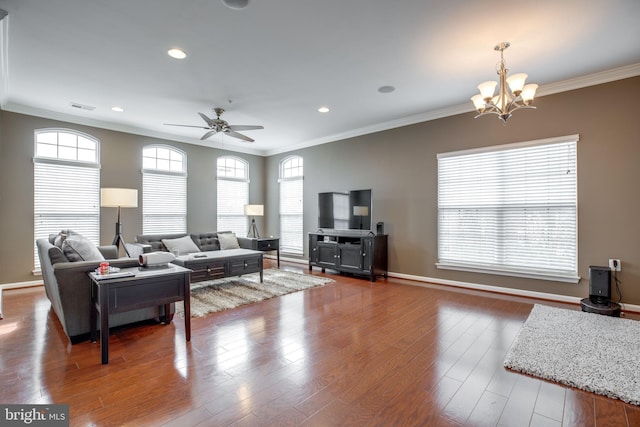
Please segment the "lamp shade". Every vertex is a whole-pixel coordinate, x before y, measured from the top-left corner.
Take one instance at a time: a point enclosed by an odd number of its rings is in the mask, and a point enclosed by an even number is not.
[[[263,216],[264,214],[264,206],[262,205],[256,205],[248,204],[244,206],[244,214],[247,216]]]
[[[366,206],[354,206],[353,209],[353,215],[356,216],[368,216],[368,207]]]
[[[134,208],[138,207],[138,189],[114,188],[101,188],[100,192],[101,194],[101,207],[119,207]]]

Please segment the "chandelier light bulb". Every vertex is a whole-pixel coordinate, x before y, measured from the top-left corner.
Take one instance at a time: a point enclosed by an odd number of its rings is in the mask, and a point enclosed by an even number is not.
[[[488,82],[484,82],[477,86],[480,91],[481,94],[484,99],[491,99],[493,96],[497,82],[493,81],[486,81]]]
[[[521,96],[525,104],[528,105],[533,101],[538,85],[536,84],[529,84],[524,86],[522,91]]]
[[[474,96],[471,99],[477,111],[482,112],[484,111],[486,103],[482,95],[478,94]]]
[[[522,90],[525,84],[526,79],[528,75],[524,73],[518,73],[520,74],[515,74],[506,79],[507,82],[512,93],[516,96],[518,96]]]

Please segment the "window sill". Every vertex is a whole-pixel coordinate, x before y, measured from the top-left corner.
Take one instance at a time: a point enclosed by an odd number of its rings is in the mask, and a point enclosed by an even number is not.
[[[577,283],[580,281],[580,277],[571,273],[564,274],[557,272],[551,272],[547,273],[521,270],[514,270],[494,269],[477,266],[449,263],[436,263],[436,267],[439,269],[453,270],[460,271],[477,273],[498,275],[534,279],[570,283]]]

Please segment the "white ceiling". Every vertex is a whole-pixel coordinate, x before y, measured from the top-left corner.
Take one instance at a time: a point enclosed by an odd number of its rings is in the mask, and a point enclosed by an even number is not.
[[[0,0],[0,8],[10,13],[1,23],[0,106],[6,110],[156,137],[262,155],[268,155],[451,114],[473,111],[469,98],[476,93],[477,83],[496,79],[495,67],[500,55],[492,47],[502,41],[512,42],[505,55],[510,73],[528,72],[529,82],[540,84],[539,96],[640,74],[640,0],[538,0],[534,1],[454,0],[316,0],[252,0],[245,10],[231,10],[219,0]],[[170,127],[164,123],[204,125],[197,111],[213,117],[212,107],[224,107],[227,111],[223,116],[231,125],[263,125],[266,129],[242,132],[256,140],[250,144],[220,134],[201,142],[205,129]],[[170,47],[180,47],[188,53],[185,60],[171,59],[166,52]],[[386,84],[397,88],[393,93],[379,93],[377,89]],[[71,102],[93,106],[93,112],[74,108]],[[316,110],[327,105],[332,111],[323,115]],[[126,109],[122,114],[110,110],[116,105]]]

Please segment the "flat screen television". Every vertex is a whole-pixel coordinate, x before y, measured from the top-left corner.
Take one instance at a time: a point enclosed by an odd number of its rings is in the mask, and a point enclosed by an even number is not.
[[[372,191],[369,189],[365,190],[357,190],[346,192],[329,192],[319,193],[318,198],[319,215],[318,222],[318,227],[322,229],[351,230],[371,230],[372,219]]]

